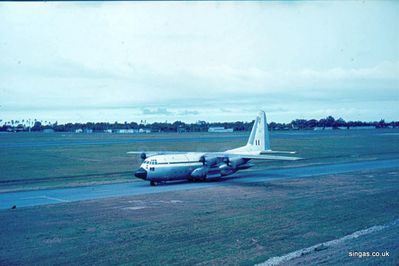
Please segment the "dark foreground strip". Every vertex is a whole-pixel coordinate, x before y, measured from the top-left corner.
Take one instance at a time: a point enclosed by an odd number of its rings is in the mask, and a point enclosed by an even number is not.
[[[105,185],[87,186],[83,187],[28,191],[4,193],[0,194],[0,209],[8,209],[15,205],[17,208],[66,202],[115,197],[129,196],[165,192],[204,188],[215,186],[237,185],[243,183],[263,182],[281,179],[290,179],[353,172],[383,169],[399,169],[399,159],[386,160],[364,161],[359,162],[335,164],[300,167],[287,169],[276,169],[268,170],[262,169],[249,172],[242,172],[225,179],[220,182],[191,183],[187,182],[176,182],[155,187],[151,187],[148,182],[134,182]]]

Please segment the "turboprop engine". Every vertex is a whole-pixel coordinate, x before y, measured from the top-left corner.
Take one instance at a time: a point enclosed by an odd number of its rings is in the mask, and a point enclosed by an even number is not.
[[[240,158],[232,158],[234,159],[229,159],[228,164],[229,165],[234,168],[235,168],[235,169],[244,164],[248,161],[247,160]]]
[[[249,161],[248,159],[238,158],[232,158],[234,159],[230,159],[227,161],[227,165],[228,165],[234,169],[234,172],[238,170],[248,169],[249,168],[253,166],[254,165],[247,162]]]
[[[219,160],[219,158],[217,157],[212,157],[208,158],[205,156],[201,156],[199,160],[199,162],[200,162],[205,166],[211,167],[216,164]]]
[[[205,178],[207,174],[209,168],[207,166],[203,166],[203,167],[198,168],[194,170],[193,171],[191,174],[192,177],[197,178]]]
[[[205,156],[201,156],[199,160],[203,165],[202,167],[197,168],[192,171],[191,176],[194,178],[204,178],[213,177],[215,173],[214,174],[215,170],[217,171],[216,175],[220,176],[220,171],[217,167],[217,163],[219,162],[219,158],[217,157],[212,157],[208,158]]]
[[[194,178],[212,178],[229,175],[234,173],[240,169],[245,169],[250,167],[253,165],[246,164],[248,160],[240,158],[236,158],[230,159],[228,157],[222,158],[215,157],[207,158],[204,156],[202,156],[199,161],[203,163],[203,166],[196,169],[192,171],[191,176]]]
[[[229,165],[225,163],[223,163],[218,166],[218,167],[220,170],[220,174],[223,176],[229,175],[235,173],[236,171],[236,169]]]

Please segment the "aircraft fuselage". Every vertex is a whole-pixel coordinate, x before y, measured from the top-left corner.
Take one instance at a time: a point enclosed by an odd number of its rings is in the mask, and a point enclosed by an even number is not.
[[[213,161],[206,161],[204,157],[204,153],[197,153],[193,152],[191,153],[178,154],[158,155],[152,156],[144,160],[139,169],[135,172],[135,176],[142,179],[155,182],[178,180],[202,180],[224,176],[232,174],[241,169],[249,168],[251,165],[247,164],[247,160],[241,160],[239,164],[231,165],[229,161],[224,161],[223,158],[214,159]],[[247,167],[243,166],[245,163]]]

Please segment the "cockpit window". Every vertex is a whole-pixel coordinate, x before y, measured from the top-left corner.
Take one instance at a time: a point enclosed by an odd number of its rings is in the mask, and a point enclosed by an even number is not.
[[[153,159],[151,160],[144,160],[145,165],[146,164],[155,165],[157,164],[157,160]]]

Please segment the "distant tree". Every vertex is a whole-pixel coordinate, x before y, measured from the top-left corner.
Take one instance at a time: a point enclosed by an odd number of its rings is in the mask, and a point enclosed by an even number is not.
[[[34,125],[31,130],[34,131],[41,131],[43,129],[42,126],[41,122],[37,121],[34,123]]]
[[[334,117],[330,116],[329,115],[326,119],[326,126],[331,127],[333,127],[335,122],[335,121]]]
[[[381,119],[376,126],[378,128],[385,128],[387,126],[384,119]]]
[[[334,124],[334,127],[341,127],[346,126],[346,123],[344,119],[340,118],[336,120]]]
[[[315,128],[317,125],[318,121],[315,119],[310,119],[312,120],[308,120],[306,123],[306,128],[311,129]]]

